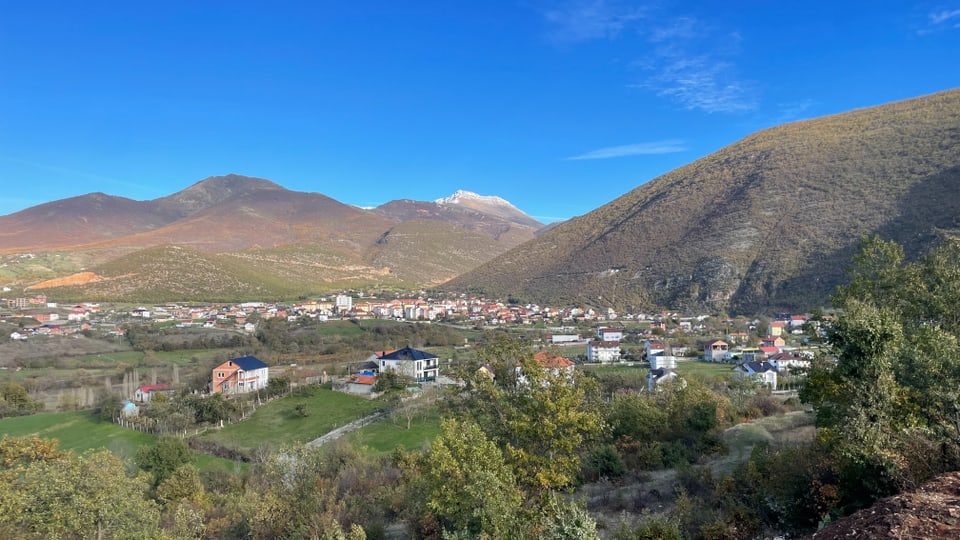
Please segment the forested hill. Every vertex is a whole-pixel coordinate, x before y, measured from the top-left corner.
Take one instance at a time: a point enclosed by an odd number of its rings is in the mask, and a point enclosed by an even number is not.
[[[715,153],[644,184],[597,210],[568,222],[448,283],[449,290],[473,289],[491,294],[552,303],[577,302],[619,306],[665,306],[678,309],[707,308],[752,313],[783,309],[803,309],[822,304],[844,277],[844,270],[861,236],[877,234],[905,245],[908,257],[914,257],[960,228],[960,89],[767,129],[754,134]]]

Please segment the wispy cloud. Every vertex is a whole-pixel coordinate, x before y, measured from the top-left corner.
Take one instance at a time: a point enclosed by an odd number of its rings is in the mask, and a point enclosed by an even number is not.
[[[625,145],[602,148],[564,159],[569,160],[585,160],[606,159],[642,155],[655,155],[682,152],[688,150],[686,143],[681,140],[666,140],[662,141]]]
[[[930,23],[934,25],[940,25],[952,21],[955,28],[960,22],[960,9],[956,9],[954,10],[948,10],[932,13],[929,16]]]
[[[664,23],[648,32],[647,39],[653,48],[644,60],[634,64],[649,73],[642,81],[628,86],[651,90],[659,96],[670,99],[684,108],[712,113],[735,113],[756,110],[758,103],[757,94],[754,83],[741,79],[735,61],[740,52],[742,38],[737,32],[716,29],[707,23],[691,17],[682,17]]]
[[[672,101],[683,108],[708,112],[736,113],[754,110],[758,105],[756,85],[740,77],[735,60],[740,52],[741,36],[735,31],[717,27],[693,16],[669,16],[652,4],[629,4],[612,0],[573,0],[541,11],[555,41],[565,44],[629,36],[633,38],[629,45],[637,51],[637,59],[630,65],[643,69],[644,77],[628,86],[645,90]]]
[[[924,36],[946,29],[960,29],[960,9],[948,9],[928,13],[927,19],[925,27],[918,30],[917,34]]]
[[[644,18],[647,9],[609,0],[575,0],[550,7],[541,11],[542,15],[550,27],[551,39],[561,43],[574,43],[599,39],[615,38],[628,27]]]

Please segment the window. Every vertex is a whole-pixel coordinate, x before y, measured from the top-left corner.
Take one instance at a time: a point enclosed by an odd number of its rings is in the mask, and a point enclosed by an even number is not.
[[[219,372],[217,376],[220,379],[224,378],[224,374],[223,372]]]

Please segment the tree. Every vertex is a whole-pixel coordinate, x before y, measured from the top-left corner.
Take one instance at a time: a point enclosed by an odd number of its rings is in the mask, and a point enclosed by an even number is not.
[[[164,435],[159,438],[155,446],[143,446],[136,453],[135,462],[140,469],[152,473],[154,486],[158,486],[180,467],[188,463],[193,459],[189,446],[181,439],[174,436]]]
[[[522,488],[529,493],[537,494],[574,485],[581,465],[580,450],[601,434],[605,427],[599,404],[599,386],[594,379],[584,378],[577,372],[569,373],[563,370],[546,369],[533,359],[532,353],[520,343],[509,339],[499,339],[480,352],[480,358],[493,366],[498,378],[492,380],[485,375],[474,373],[461,412],[463,418],[473,418],[490,439],[497,443],[515,472]],[[518,364],[525,381],[516,376]]]
[[[901,246],[875,238],[865,239],[852,269],[853,275],[849,285],[839,289],[833,300],[844,310],[827,334],[835,359],[821,359],[813,365],[800,397],[817,409],[818,438],[838,461],[843,477],[843,503],[851,508],[868,504],[879,497],[916,485],[940,471],[960,469],[960,344],[960,270],[960,244],[952,240],[915,262],[905,263]]]
[[[144,478],[127,476],[123,463],[107,451],[81,455],[50,452],[50,446],[36,439],[15,442],[4,439],[3,444],[7,457],[17,454],[18,458],[8,462],[0,470],[0,536],[7,538],[117,539],[136,538],[151,538],[159,536],[159,510],[156,504],[144,498],[148,485]]]
[[[504,538],[518,528],[517,518],[522,498],[511,469],[500,450],[475,423],[467,421],[445,420],[442,424],[442,434],[434,441],[429,452],[423,455],[418,464],[427,505],[454,532],[462,531],[474,535],[486,534],[491,538]]]
[[[157,497],[159,501],[166,505],[181,500],[194,500],[202,496],[204,489],[199,473],[195,467],[189,463],[181,466],[174,470],[171,475],[160,483],[157,488]]]

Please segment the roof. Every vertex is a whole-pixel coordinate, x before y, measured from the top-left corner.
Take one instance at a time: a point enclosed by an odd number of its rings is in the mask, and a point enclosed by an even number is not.
[[[756,373],[761,373],[769,371],[776,371],[773,365],[768,362],[765,361],[761,362],[750,362],[746,363],[750,370]]]
[[[535,354],[534,358],[540,365],[546,368],[564,368],[576,365],[573,361],[546,351],[542,351]]]
[[[729,345],[724,341],[719,339],[715,339],[705,343],[705,346],[720,345],[720,344],[725,345]]]
[[[663,380],[678,376],[674,370],[667,368],[659,368],[655,369],[649,371],[649,377],[655,382],[659,382]]]
[[[378,359],[385,360],[418,360],[437,359],[439,356],[426,352],[408,347],[406,347],[378,357]]]
[[[598,347],[603,348],[620,348],[620,342],[616,341],[604,341],[596,340],[588,343],[591,347],[596,348]]]
[[[375,370],[379,368],[379,366],[376,362],[372,361],[366,361],[358,365],[357,368],[359,371],[370,370]]]
[[[759,351],[764,353],[769,354],[780,352],[779,348],[775,347],[765,346],[761,346],[763,347],[759,347]]]
[[[355,375],[350,378],[348,382],[355,384],[372,385],[376,384],[376,376],[360,375]]]
[[[143,392],[164,391],[173,390],[168,384],[159,383],[161,384],[154,384],[142,385],[137,388]]]
[[[232,358],[231,361],[243,370],[248,371],[259,369],[268,368],[268,365],[253,356],[243,356],[245,357]]]

